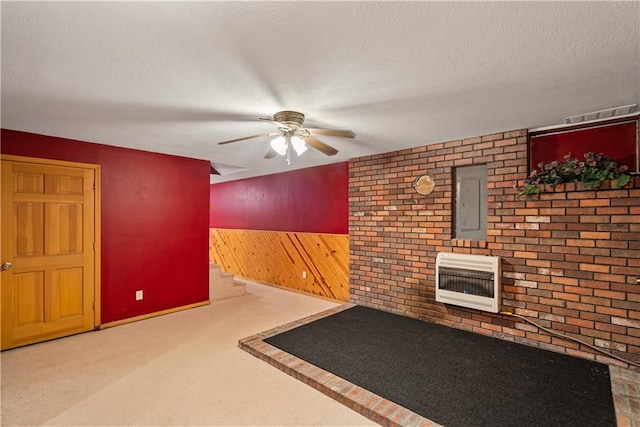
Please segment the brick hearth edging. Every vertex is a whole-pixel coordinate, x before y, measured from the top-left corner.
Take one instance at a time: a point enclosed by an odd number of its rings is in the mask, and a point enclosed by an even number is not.
[[[357,304],[345,304],[304,318],[303,318],[239,340],[237,347],[268,363],[289,375],[313,387],[328,396],[352,409],[371,420],[383,426],[394,427],[442,427],[441,425],[331,373],[264,342],[265,339],[353,307]],[[611,384],[618,427],[640,427],[640,398],[635,394],[640,388],[640,371],[610,365]]]
[[[440,425],[367,390],[343,379],[279,349],[263,341],[263,340],[289,330],[353,307],[355,304],[345,304],[239,340],[238,344],[239,348],[272,365],[291,376],[311,386],[380,425],[392,427],[408,426],[425,427],[436,427]]]

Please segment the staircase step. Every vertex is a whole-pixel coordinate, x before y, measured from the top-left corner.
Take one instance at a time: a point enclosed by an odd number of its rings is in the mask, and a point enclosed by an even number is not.
[[[239,282],[232,273],[221,271],[220,267],[210,263],[209,291],[210,301],[216,301],[231,298],[244,295],[246,292],[245,287],[246,287],[245,283]]]

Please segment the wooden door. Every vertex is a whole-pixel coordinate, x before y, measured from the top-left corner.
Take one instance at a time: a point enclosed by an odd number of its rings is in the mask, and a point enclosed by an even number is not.
[[[2,214],[1,295],[1,348],[6,349],[91,330],[97,325],[97,317],[94,308],[97,279],[95,274],[97,270],[95,249],[97,200],[95,189],[98,167],[83,167],[67,162],[55,162],[48,164],[25,161],[5,160],[8,156],[2,156]]]

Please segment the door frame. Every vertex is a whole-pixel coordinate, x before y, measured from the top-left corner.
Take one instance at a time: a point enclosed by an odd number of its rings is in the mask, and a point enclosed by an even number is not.
[[[101,165],[95,164],[31,157],[12,155],[0,154],[0,159],[10,161],[43,165],[71,167],[86,169],[92,169],[94,172],[95,183],[94,194],[94,246],[93,250],[94,256],[94,299],[93,303],[94,315],[94,324],[93,329],[96,330],[100,328],[101,316],[101,280],[101,212]]]

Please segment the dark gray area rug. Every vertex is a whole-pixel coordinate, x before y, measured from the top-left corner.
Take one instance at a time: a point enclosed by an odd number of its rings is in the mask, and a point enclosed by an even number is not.
[[[269,338],[266,342],[383,397],[444,426],[616,426],[608,365],[603,364],[392,314],[360,306],[355,307]]]

